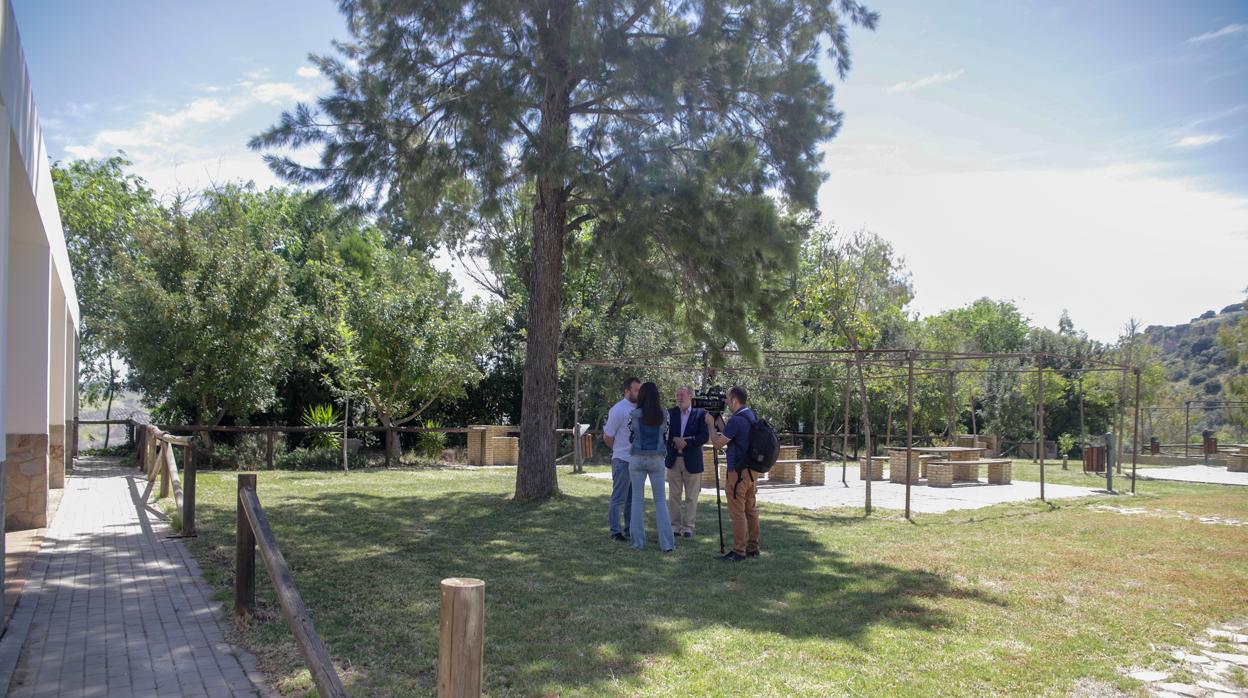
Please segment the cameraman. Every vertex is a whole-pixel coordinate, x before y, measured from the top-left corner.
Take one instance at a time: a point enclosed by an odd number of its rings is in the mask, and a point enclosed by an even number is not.
[[[760,526],[756,506],[756,486],[754,473],[746,467],[746,457],[749,446],[751,425],[759,419],[747,405],[748,397],[746,389],[740,386],[734,386],[727,393],[726,406],[731,414],[722,432],[715,433],[711,442],[717,447],[726,447],[727,463],[727,477],[725,488],[733,536],[733,549],[719,558],[726,561],[739,561],[759,555]]]

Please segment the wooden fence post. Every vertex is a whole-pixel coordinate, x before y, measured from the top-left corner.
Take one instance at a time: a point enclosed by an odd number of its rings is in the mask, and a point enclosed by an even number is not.
[[[448,578],[441,581],[440,636],[438,663],[438,698],[476,698],[482,694],[485,591],[485,584],[482,580],[467,578]]]
[[[268,469],[271,470],[274,468],[274,448],[275,432],[270,429],[267,433],[266,456],[266,464]]]
[[[193,442],[185,447],[184,482],[184,500],[182,516],[182,536],[196,536],[195,527],[196,476],[197,470],[194,455]]]
[[[240,616],[254,612],[255,600],[255,537],[242,505],[241,496],[244,489],[256,490],[256,474],[239,474],[237,482],[239,497],[236,501],[236,555],[235,588],[235,613]]]
[[[160,441],[158,446],[159,450],[156,459],[156,466],[159,470],[160,484],[158,499],[162,499],[170,496],[170,478],[169,469],[173,467],[172,462],[173,458],[172,451],[173,445],[167,442]]]

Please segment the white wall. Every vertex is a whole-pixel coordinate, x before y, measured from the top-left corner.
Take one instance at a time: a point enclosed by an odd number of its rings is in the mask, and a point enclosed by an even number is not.
[[[18,162],[25,179],[23,183],[13,176],[13,183],[28,193],[36,204],[39,236],[51,250],[53,272],[65,291],[67,308],[76,329],[79,325],[79,309],[52,180],[50,162],[14,15],[9,0],[0,0],[0,102],[8,117],[8,124],[17,145],[11,158]]]
[[[10,133],[6,111],[0,107],[0,463],[7,459],[7,439],[3,437],[7,433],[6,418],[7,410],[4,404],[4,398],[6,394],[6,373],[8,310],[8,279],[9,217],[9,191],[8,174],[12,139]],[[0,484],[0,493],[4,490]],[[1,503],[4,496],[0,496]]]
[[[6,434],[45,434],[49,424],[49,390],[50,380],[49,351],[50,340],[49,313],[51,286],[51,261],[48,247],[16,241],[14,235],[10,237],[8,295],[10,301],[7,343],[5,400]]]
[[[51,176],[51,166],[10,0],[0,0],[0,434],[46,433],[50,423],[62,423],[72,412],[76,386],[74,376],[79,310]],[[5,458],[4,443],[0,437],[0,462]]]

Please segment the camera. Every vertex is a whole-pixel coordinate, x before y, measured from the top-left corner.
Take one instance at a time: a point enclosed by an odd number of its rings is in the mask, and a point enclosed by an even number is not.
[[[726,394],[722,387],[718,386],[710,386],[712,387],[703,388],[696,391],[692,401],[692,406],[706,411],[714,417],[718,419],[722,415],[726,408]]]

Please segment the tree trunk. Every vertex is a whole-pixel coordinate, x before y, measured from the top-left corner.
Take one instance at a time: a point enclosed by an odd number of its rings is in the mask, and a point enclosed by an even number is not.
[[[554,432],[558,412],[557,363],[561,324],[560,320],[563,249],[567,211],[566,176],[558,169],[568,148],[570,82],[564,49],[569,38],[564,18],[567,8],[562,5],[551,10],[547,28],[541,42],[549,65],[538,140],[543,168],[536,177],[536,198],[533,209],[532,267],[529,282],[529,309],[521,411],[520,455],[516,478],[515,499],[522,501],[546,499],[558,492],[555,462],[558,443]]]
[[[106,421],[111,419],[111,411],[114,395],[114,389],[116,381],[116,372],[114,368],[113,358],[110,352],[108,359],[109,374],[108,393],[108,397],[105,418]],[[109,447],[112,425],[107,423],[103,447],[106,449]]]

